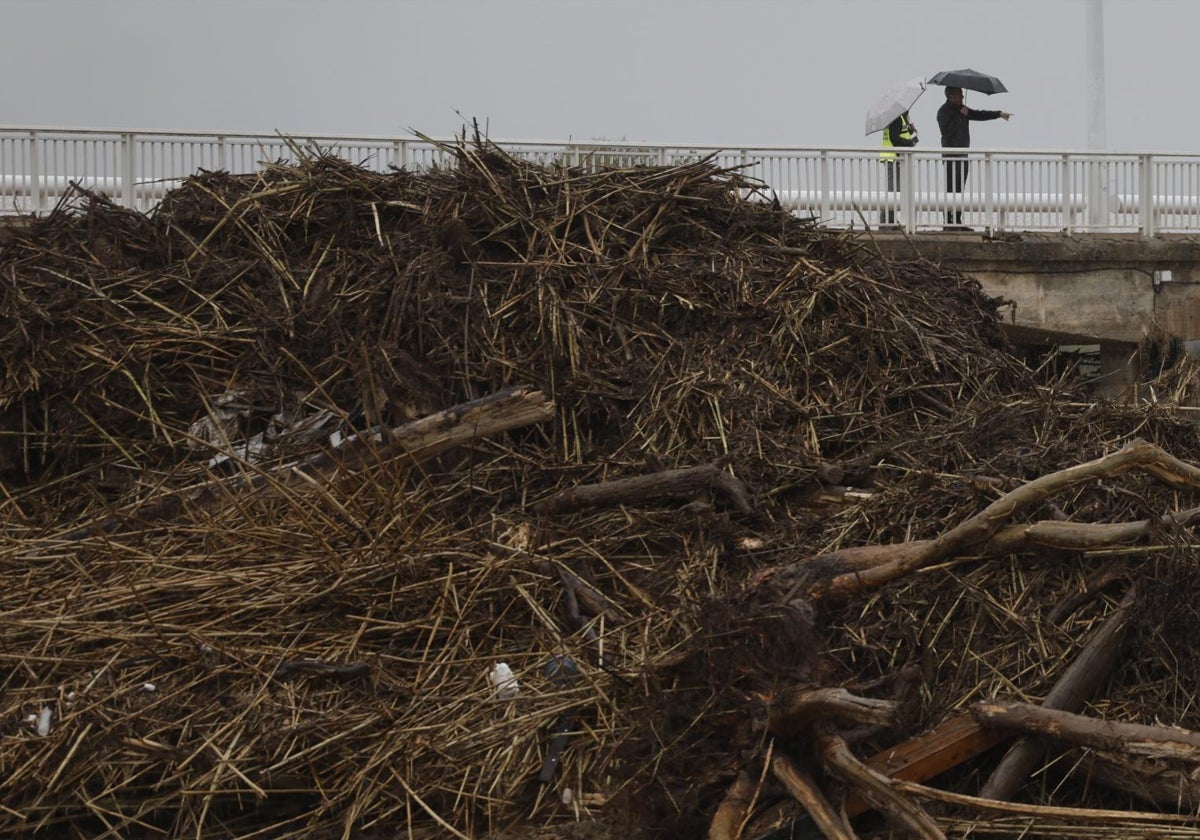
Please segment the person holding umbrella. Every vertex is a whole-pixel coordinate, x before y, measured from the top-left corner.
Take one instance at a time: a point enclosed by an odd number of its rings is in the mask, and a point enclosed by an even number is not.
[[[927,87],[923,78],[917,77],[893,86],[867,111],[865,127],[867,135],[883,131],[881,160],[885,165],[887,191],[891,193],[900,191],[900,169],[898,155],[892,149],[896,147],[911,147],[917,144],[916,126],[909,120],[909,110]],[[895,208],[888,208],[880,210],[880,225],[895,225]]]
[[[884,131],[882,143],[884,150],[879,157],[886,167],[887,192],[892,193],[900,190],[900,171],[896,153],[889,150],[895,147],[915,147],[918,142],[916,125],[911,121],[907,110],[890,122]],[[885,210],[880,210],[880,225],[895,226],[895,209],[890,206]]]
[[[946,100],[936,113],[941,135],[942,148],[970,148],[970,121],[985,121],[999,119],[1009,120],[1013,114],[1000,110],[986,110],[972,109],[965,105],[963,87],[967,86],[986,93],[1007,92],[998,79],[969,70],[943,72],[931,77],[930,83],[946,85],[945,94]],[[969,172],[969,162],[966,155],[946,154],[945,159],[947,193],[961,193]],[[948,211],[946,215],[947,229],[964,230],[961,211]]]

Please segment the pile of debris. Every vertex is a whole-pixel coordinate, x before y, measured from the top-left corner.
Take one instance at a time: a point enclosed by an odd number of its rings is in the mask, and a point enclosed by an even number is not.
[[[1190,534],[1200,470],[1172,456],[1193,452],[1197,429],[1167,409],[1089,403],[1062,381],[1043,381],[1009,352],[993,301],[972,281],[927,262],[888,262],[862,237],[791,217],[742,175],[706,160],[670,167],[535,166],[477,138],[456,145],[453,167],[378,175],[332,156],[303,156],[250,175],[199,173],[144,216],[82,189],[49,216],[14,231],[0,253],[0,411],[4,592],[0,596],[2,832],[89,836],[487,836],[508,830],[754,838],[809,814],[828,836],[851,836],[847,817],[872,807],[911,833],[1063,832],[1086,821],[1090,836],[1158,825],[1197,834],[1194,740],[1197,717]],[[1069,748],[1030,741],[996,770],[1014,732],[1051,732]],[[923,755],[902,766],[869,756]]]

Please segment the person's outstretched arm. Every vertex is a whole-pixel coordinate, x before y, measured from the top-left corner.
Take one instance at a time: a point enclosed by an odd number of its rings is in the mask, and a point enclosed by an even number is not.
[[[969,109],[967,117],[971,120],[980,121],[993,120],[1001,118],[1007,121],[1012,115],[1010,113],[998,110],[983,110]]]

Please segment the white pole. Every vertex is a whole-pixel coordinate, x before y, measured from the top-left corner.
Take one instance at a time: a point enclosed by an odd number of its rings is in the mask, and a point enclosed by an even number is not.
[[[1107,151],[1105,94],[1106,90],[1105,77],[1103,17],[1103,0],[1086,0],[1086,31],[1087,95],[1088,149],[1091,153]],[[1108,225],[1108,167],[1093,161],[1088,166],[1088,224],[1094,228]]]

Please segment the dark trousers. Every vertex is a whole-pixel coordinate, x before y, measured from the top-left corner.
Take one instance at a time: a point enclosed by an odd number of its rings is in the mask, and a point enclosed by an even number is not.
[[[947,194],[961,194],[969,172],[969,161],[965,158],[945,158],[946,190]],[[962,210],[951,211],[949,209],[946,213],[946,225],[962,225]]]
[[[886,172],[887,190],[888,193],[899,192],[901,185],[901,173],[898,160],[888,160],[884,162]],[[880,225],[890,225],[895,224],[895,211],[892,206],[880,211]]]

